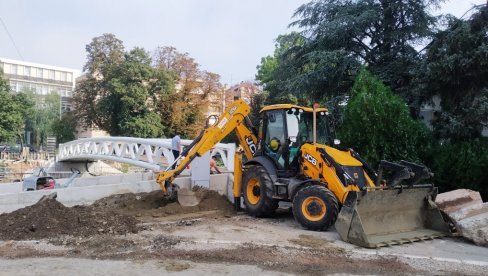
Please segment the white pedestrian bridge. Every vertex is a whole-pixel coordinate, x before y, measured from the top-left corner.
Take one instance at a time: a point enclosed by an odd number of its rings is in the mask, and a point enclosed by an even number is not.
[[[149,192],[161,189],[155,180],[155,174],[164,169],[175,161],[171,149],[171,139],[146,139],[126,137],[100,137],[94,138],[81,139],[60,145],[56,161],[51,163],[45,170],[55,178],[60,187],[50,190],[24,191],[22,182],[9,183],[0,185],[0,213],[9,212],[34,204],[43,196],[52,193],[57,193],[57,200],[67,206],[90,204],[101,198],[115,194]],[[190,170],[183,173],[173,182],[182,188],[190,188],[196,185],[208,188],[228,197],[233,202],[233,177],[235,145],[219,143],[207,154],[202,157],[198,157],[193,160]],[[88,163],[98,161],[110,160],[141,167],[150,170],[149,172],[123,173],[104,175],[97,175],[89,172]],[[219,154],[228,173],[210,175],[209,168],[209,156]],[[70,178],[56,177],[55,174],[64,171],[73,176],[73,168],[83,172],[80,177]],[[192,140],[182,140],[181,145],[186,146],[191,144]]]
[[[99,137],[95,138],[86,138],[73,141],[59,145],[59,149],[56,161],[75,161],[98,160],[109,160],[141,167],[153,171],[161,171],[174,162],[174,157],[171,150],[171,139],[150,139],[127,137]],[[235,144],[231,143],[230,144],[218,143],[210,152],[210,156],[219,155],[228,171],[233,171],[234,167]],[[191,144],[192,140],[181,140],[182,146],[187,146]]]

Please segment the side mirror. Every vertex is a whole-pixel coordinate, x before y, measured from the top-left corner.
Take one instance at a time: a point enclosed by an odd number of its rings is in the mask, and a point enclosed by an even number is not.
[[[334,139],[333,143],[335,144],[333,145],[340,145],[341,143],[342,142],[338,139]]]

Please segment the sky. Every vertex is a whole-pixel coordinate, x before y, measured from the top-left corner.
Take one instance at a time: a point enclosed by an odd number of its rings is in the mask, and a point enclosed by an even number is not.
[[[292,31],[287,27],[293,20],[294,11],[309,0],[143,0],[136,1],[122,0],[41,0],[0,0],[0,18],[4,24],[0,24],[0,57],[81,70],[86,61],[85,47],[92,39],[105,33],[113,33],[123,42],[127,50],[137,46],[151,52],[159,46],[173,46],[180,52],[186,52],[200,64],[200,69],[220,74],[222,82],[230,85],[242,81],[254,79],[261,58],[273,54],[276,36]],[[476,4],[484,4],[487,0],[451,0],[442,4],[441,9],[433,13],[450,13],[459,17]],[[11,35],[18,51],[7,34]]]

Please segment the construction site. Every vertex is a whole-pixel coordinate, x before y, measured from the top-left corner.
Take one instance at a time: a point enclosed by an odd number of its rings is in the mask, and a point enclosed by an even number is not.
[[[78,140],[61,145],[55,159],[46,161],[44,169],[32,168],[17,182],[0,184],[0,271],[5,274],[29,275],[66,274],[73,272],[90,275],[140,274],[157,273],[190,275],[249,274],[283,275],[287,274],[320,275],[324,274],[485,275],[488,267],[488,206],[477,191],[459,190],[438,194],[436,186],[428,182],[432,174],[425,166],[404,161],[398,162],[382,161],[378,170],[373,170],[353,149],[339,150],[339,142],[327,135],[327,109],[316,107],[311,108],[287,104],[267,106],[260,111],[264,121],[261,132],[257,133],[248,121],[249,108],[243,100],[237,100],[212,124],[208,124],[195,140],[182,141],[182,152],[176,156],[171,152],[172,140],[117,137]],[[240,146],[219,143],[223,138],[235,130]],[[140,172],[122,172],[119,163],[141,168]],[[218,163],[217,174],[210,174],[211,160]],[[27,161],[17,160],[16,166]]]
[[[461,237],[450,237],[376,249],[365,249],[341,241],[334,229],[324,232],[308,231],[297,225],[288,207],[278,209],[273,218],[255,218],[236,211],[226,198],[213,191],[201,191],[202,202],[196,207],[182,207],[176,202],[168,202],[159,190],[148,193],[131,193],[115,195],[98,200],[91,205],[66,207],[54,199],[46,198],[31,206],[1,215],[0,240],[1,272],[7,274],[65,274],[71,271],[81,271],[85,274],[139,274],[146,273],[215,274],[301,274],[308,275],[344,273],[349,274],[393,274],[412,275],[425,274],[444,275],[449,274],[484,275],[487,265],[488,248],[477,246]]]

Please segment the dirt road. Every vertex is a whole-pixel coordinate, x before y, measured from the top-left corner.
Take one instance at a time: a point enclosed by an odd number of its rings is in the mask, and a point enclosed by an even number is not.
[[[50,228],[51,234],[47,236],[36,234],[29,238],[30,229],[25,222],[28,215],[24,213],[18,220],[2,215],[0,221],[11,219],[12,227],[24,220],[25,229],[15,228],[17,232],[26,233],[20,238],[13,237],[0,242],[0,274],[32,275],[67,274],[103,275],[172,273],[189,275],[242,274],[267,274],[271,275],[294,274],[319,275],[340,273],[355,274],[389,274],[416,275],[421,274],[438,275],[457,274],[484,275],[488,265],[488,248],[477,247],[457,239],[446,239],[420,242],[414,244],[374,250],[360,248],[340,241],[336,232],[313,232],[302,229],[294,220],[289,210],[281,208],[274,218],[258,219],[250,217],[243,213],[235,213],[225,199],[211,195],[198,208],[186,209],[172,203],[165,202],[156,194],[117,196],[101,200],[89,208],[94,212],[117,212],[117,216],[124,216],[137,221],[135,231],[107,231],[113,220],[100,216],[92,222],[97,231],[68,234],[63,233],[57,234],[57,228]],[[91,224],[88,215],[83,217],[85,225]],[[119,217],[118,222],[125,221],[124,217]]]

